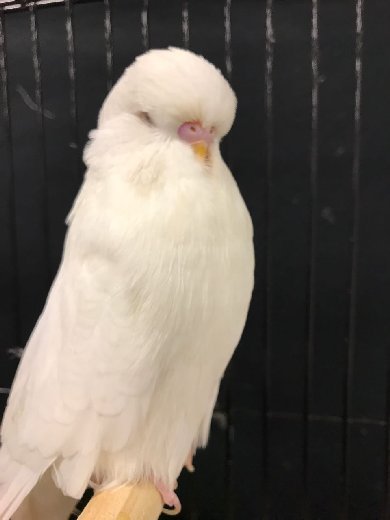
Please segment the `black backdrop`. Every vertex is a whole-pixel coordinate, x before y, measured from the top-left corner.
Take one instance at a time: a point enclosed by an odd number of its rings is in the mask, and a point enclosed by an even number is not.
[[[184,503],[183,519],[380,519],[389,518],[389,468],[390,464],[388,351],[390,322],[390,140],[390,5],[388,0],[132,0],[106,0],[20,8],[2,11],[0,31],[1,112],[0,129],[0,366],[1,406],[4,406],[18,360],[8,350],[23,347],[42,308],[52,278],[60,259],[65,228],[64,219],[84,175],[80,154],[107,89],[129,63],[148,46],[187,45],[219,66],[230,78],[240,100],[236,124],[224,144],[224,154],[234,172],[254,220],[257,257],[256,288],[246,330],[222,388],[208,450],[196,458],[197,474],[181,478],[179,492]]]

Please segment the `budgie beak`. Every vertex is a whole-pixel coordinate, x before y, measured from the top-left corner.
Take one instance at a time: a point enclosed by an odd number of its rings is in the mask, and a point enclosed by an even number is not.
[[[214,128],[204,128],[200,122],[196,121],[190,121],[182,124],[178,129],[178,136],[184,141],[190,144],[194,152],[201,160],[206,161],[209,156],[209,149],[214,139]]]
[[[209,152],[209,147],[207,143],[203,141],[199,141],[191,144],[192,148],[197,156],[201,159],[203,160],[207,160]]]

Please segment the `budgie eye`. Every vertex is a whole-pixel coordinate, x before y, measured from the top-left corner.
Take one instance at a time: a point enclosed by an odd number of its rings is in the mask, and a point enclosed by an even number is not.
[[[153,125],[153,122],[150,116],[147,112],[139,112],[137,115],[142,121],[150,125]]]

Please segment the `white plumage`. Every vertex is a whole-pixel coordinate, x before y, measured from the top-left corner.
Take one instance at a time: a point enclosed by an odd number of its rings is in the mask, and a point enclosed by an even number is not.
[[[232,126],[236,103],[234,94],[218,70],[202,58],[182,49],[148,51],[129,67],[108,96],[100,112],[98,128],[92,132],[85,151],[86,177],[68,219],[69,225],[62,262],[40,318],[30,338],[14,382],[2,426],[0,460],[0,518],[7,520],[48,468],[65,495],[80,498],[90,481],[103,487],[144,479],[158,479],[172,488],[190,449],[206,445],[212,412],[223,372],[240,338],[246,318],[252,290],[254,264],[251,220],[233,177],[219,154],[219,140]],[[176,130],[185,121],[197,121],[215,133],[206,162],[198,157],[190,145],[179,138]]]

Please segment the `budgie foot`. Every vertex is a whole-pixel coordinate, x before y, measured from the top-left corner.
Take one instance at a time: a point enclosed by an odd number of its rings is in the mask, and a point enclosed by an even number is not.
[[[164,503],[173,509],[169,509],[163,508],[163,512],[168,515],[176,515],[180,513],[181,509],[181,504],[179,499],[177,495],[174,491],[170,489],[164,484],[159,480],[154,483],[161,496]]]

